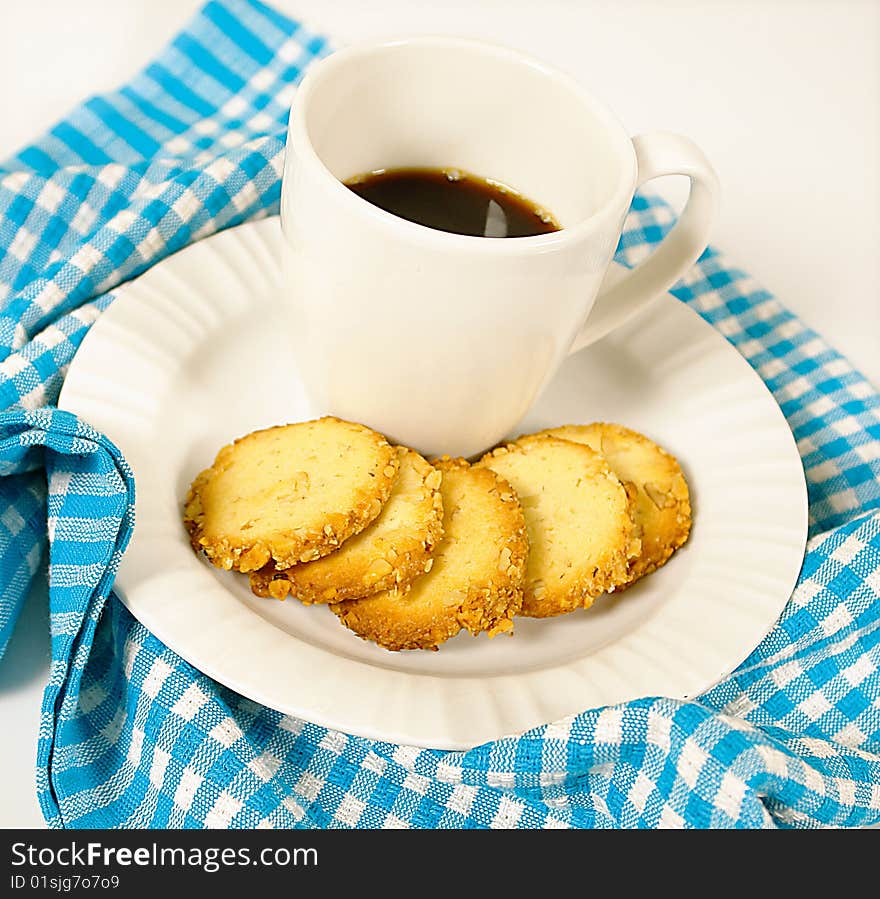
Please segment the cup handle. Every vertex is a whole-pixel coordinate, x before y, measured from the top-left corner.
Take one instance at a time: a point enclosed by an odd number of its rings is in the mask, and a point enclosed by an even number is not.
[[[611,268],[584,326],[573,342],[570,352],[575,352],[600,339],[614,329],[624,324],[675,283],[696,260],[707,245],[709,230],[717,211],[720,191],[717,175],[699,147],[688,138],[673,133],[655,132],[633,138],[638,170],[636,187],[656,177],[677,174],[687,175],[690,180],[689,197],[676,225],[648,258],[624,274],[615,276],[615,265]]]

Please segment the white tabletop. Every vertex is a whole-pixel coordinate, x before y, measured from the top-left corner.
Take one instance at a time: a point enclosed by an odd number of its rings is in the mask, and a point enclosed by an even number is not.
[[[456,33],[482,37],[524,49],[571,72],[610,104],[633,133],[662,128],[687,133],[701,145],[718,170],[723,188],[722,212],[712,240],[856,364],[876,384],[880,384],[880,116],[880,5],[873,0],[712,0],[464,0],[275,0],[275,4],[341,42],[408,32]],[[0,84],[5,85],[0,123],[0,158],[27,142],[85,96],[108,89],[134,74],[186,21],[201,4],[199,0],[37,0],[5,5],[0,15]],[[45,588],[37,587],[29,600],[6,658],[0,661],[0,705],[5,730],[0,746],[0,770],[5,771],[0,826],[37,826],[43,822],[32,787],[36,734],[42,690],[48,671],[48,632]],[[674,202],[681,197],[679,186],[657,184]]]

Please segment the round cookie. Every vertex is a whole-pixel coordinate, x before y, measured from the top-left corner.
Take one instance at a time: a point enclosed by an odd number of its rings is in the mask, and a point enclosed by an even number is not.
[[[625,487],[633,503],[633,516],[641,538],[641,552],[630,564],[629,584],[662,566],[688,538],[691,524],[691,511],[688,487],[679,464],[674,457],[642,434],[619,425],[608,423],[595,423],[587,425],[568,425],[541,432],[549,435],[587,445],[604,456],[612,470]]]
[[[184,522],[195,550],[202,550],[214,566],[246,572],[260,569],[271,560],[281,569],[326,555],[377,518],[391,492],[400,466],[396,451],[383,436],[362,425],[327,416],[318,420],[274,427],[252,433],[221,449],[212,466],[199,474],[193,482],[185,502]]]
[[[377,519],[359,534],[350,538],[337,550],[321,558],[280,571],[271,563],[250,576],[250,585],[255,595],[283,600],[290,594],[306,604],[333,602],[362,597],[395,587],[403,589],[421,574],[442,534],[443,505],[440,490],[442,474],[412,449],[397,447],[400,469],[390,496]]]
[[[530,435],[485,454],[476,466],[490,468],[506,478],[517,492],[524,512],[530,547],[521,615],[540,618],[563,614],[578,608],[589,608],[597,596],[627,580],[629,559],[639,551],[626,492],[603,458],[586,446],[546,435]]]
[[[464,628],[473,634],[487,631],[490,636],[513,629],[512,619],[520,607],[528,546],[522,509],[510,484],[490,470],[470,467],[466,461],[444,458],[434,464],[444,473],[440,488],[444,511],[444,535],[426,566],[426,573],[405,590],[389,590],[360,599],[330,605],[343,624],[360,636],[391,650],[434,649]]]

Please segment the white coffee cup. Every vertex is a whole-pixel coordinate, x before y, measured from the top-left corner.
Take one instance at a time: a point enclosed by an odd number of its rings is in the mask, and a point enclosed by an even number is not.
[[[362,422],[424,453],[474,456],[510,434],[568,354],[589,345],[628,320],[680,277],[704,249],[718,202],[718,178],[700,150],[686,137],[659,132],[631,139],[616,118],[575,80],[513,50],[471,40],[427,36],[354,46],[336,52],[308,69],[291,111],[281,202],[285,272],[283,296],[299,370],[314,411]],[[342,181],[378,169],[411,166],[460,169],[505,183],[552,213],[563,230],[531,237],[487,238],[436,231],[386,212],[352,192]],[[602,285],[636,186],[668,173],[689,176],[691,193],[676,226],[649,258],[609,288]]]

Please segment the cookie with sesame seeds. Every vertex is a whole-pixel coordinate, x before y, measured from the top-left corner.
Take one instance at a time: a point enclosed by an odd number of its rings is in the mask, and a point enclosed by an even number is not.
[[[491,636],[513,629],[512,619],[520,609],[528,546],[523,513],[512,487],[492,470],[471,467],[465,460],[444,458],[434,463],[442,473],[443,535],[424,573],[407,589],[394,589],[356,600],[335,603],[330,607],[344,625],[363,638],[391,650],[434,649],[463,629],[475,634],[486,632]]]
[[[380,434],[363,425],[328,416],[317,420],[273,427],[251,433],[222,448],[211,466],[194,479],[185,501],[183,518],[194,550],[203,552],[210,562],[219,568],[248,572],[258,570],[271,561],[280,569],[322,557],[371,524],[378,516],[391,493],[398,474],[399,461],[396,449]]]
[[[680,465],[671,454],[642,434],[618,424],[599,422],[585,425],[570,425],[549,429],[542,433],[590,446],[604,457],[629,494],[633,503],[633,516],[641,541],[641,552],[630,564],[627,585],[662,566],[688,538],[691,526],[691,507],[688,487]]]
[[[487,453],[477,464],[477,468],[489,468],[504,477],[516,491],[523,508],[530,547],[521,615],[540,618],[560,615],[578,608],[589,608],[597,597],[627,580],[629,560],[638,553],[639,541],[635,535],[629,497],[603,457],[585,445],[546,435],[530,435]]]
[[[335,551],[319,559],[279,570],[271,563],[250,575],[250,586],[255,595],[283,600],[290,595],[307,604],[335,602],[358,598],[392,588],[405,589],[422,573],[442,535],[443,506],[440,490],[442,474],[411,448],[397,447],[399,473],[387,502],[374,522],[358,534],[348,539]]]

